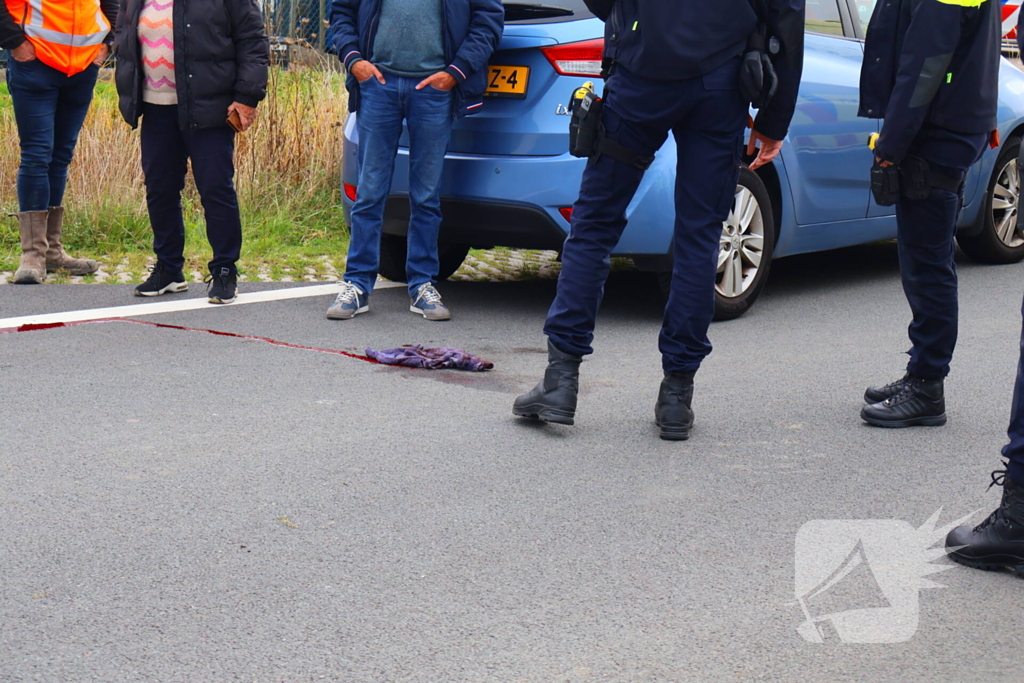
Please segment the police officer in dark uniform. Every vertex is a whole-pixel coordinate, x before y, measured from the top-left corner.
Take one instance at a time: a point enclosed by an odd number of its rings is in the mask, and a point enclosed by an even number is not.
[[[659,345],[663,358],[664,379],[656,406],[656,420],[663,439],[686,440],[694,420],[691,405],[694,373],[711,350],[707,332],[714,310],[714,290],[721,230],[733,202],[750,99],[740,92],[741,78],[750,75],[749,48],[752,35],[770,36],[768,51],[777,76],[778,91],[758,113],[747,153],[761,149],[751,169],[769,162],[778,154],[795,109],[803,61],[804,0],[585,0],[589,8],[605,22],[605,64],[607,76],[602,117],[606,139],[639,158],[652,158],[672,132],[678,149],[672,284]],[[609,257],[626,227],[626,210],[643,177],[643,164],[632,164],[621,155],[601,154],[588,160],[562,256],[562,270],[544,330],[548,338],[549,366],[538,387],[515,400],[513,411],[517,416],[573,425],[576,406],[579,364],[590,353],[596,317],[610,265]]]
[[[985,520],[976,527],[958,527],[949,533],[945,542],[951,558],[964,565],[981,569],[1006,569],[1024,578],[1024,329],[1022,329],[1020,356],[1008,430],[1009,443],[1001,451],[1008,461],[1003,468],[992,473],[992,485],[1001,485],[1003,489],[1000,506]],[[1024,12],[1020,13],[1018,28],[1018,47],[1024,56]],[[1024,167],[1024,153],[1018,165]],[[1020,222],[1024,217],[1018,216]]]
[[[867,423],[881,427],[938,426],[946,423],[943,385],[957,338],[958,310],[954,233],[961,206],[963,181],[970,166],[977,161],[996,134],[1001,35],[1001,7],[997,0],[880,0],[876,5],[867,32],[861,82],[860,116],[885,119],[874,147],[876,166],[872,172],[876,201],[887,203],[881,196],[890,193],[896,204],[899,261],[904,290],[914,316],[908,330],[912,346],[905,376],[889,385],[867,388],[861,416]],[[898,181],[899,189],[891,193],[892,183]]]

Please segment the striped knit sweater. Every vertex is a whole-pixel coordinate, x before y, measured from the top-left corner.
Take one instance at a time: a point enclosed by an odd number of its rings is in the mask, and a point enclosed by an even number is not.
[[[142,57],[143,77],[143,102],[161,105],[177,105],[177,98],[174,67],[173,24],[173,0],[145,0],[137,28]]]

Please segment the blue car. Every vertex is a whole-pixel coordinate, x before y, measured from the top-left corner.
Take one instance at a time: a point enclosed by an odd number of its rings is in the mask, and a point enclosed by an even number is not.
[[[506,2],[506,28],[498,50],[491,60],[489,95],[481,112],[456,122],[447,157],[442,190],[443,223],[440,236],[441,280],[455,272],[471,248],[503,247],[560,250],[566,236],[585,161],[568,155],[568,119],[564,109],[573,90],[588,80],[598,81],[601,66],[603,24],[588,11],[583,0],[545,0],[545,4]],[[879,121],[857,118],[863,39],[875,0],[808,0],[805,68],[796,114],[779,160],[755,172],[742,167],[733,210],[723,227],[716,292],[716,319],[736,318],[750,308],[765,285],[772,259],[895,238],[894,208],[876,206],[870,198],[868,136],[879,131]],[[1009,263],[1024,260],[1024,234],[1016,226],[1020,181],[1015,161],[1024,131],[1024,74],[1003,59],[999,119],[1002,147],[989,151],[968,175],[957,240],[963,252],[984,263]],[[614,254],[631,258],[639,269],[658,273],[664,284],[671,269],[670,247],[674,212],[675,143],[670,138],[648,171],[628,212],[629,224]],[[400,153],[385,218],[380,273],[397,282],[405,278],[405,238],[409,216],[407,155]],[[342,181],[346,213],[357,193],[357,137],[354,114],[347,121]]]

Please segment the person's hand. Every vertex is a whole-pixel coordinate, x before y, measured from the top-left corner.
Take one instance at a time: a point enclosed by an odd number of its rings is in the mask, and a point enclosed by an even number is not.
[[[107,58],[110,54],[110,48],[106,43],[102,44],[99,52],[96,58],[92,64],[98,67],[102,67]]]
[[[893,163],[889,161],[883,160],[880,158],[876,157],[876,162],[883,168],[887,168],[894,165],[893,164]]]
[[[363,59],[352,65],[351,72],[358,82],[362,83],[372,78],[376,78],[381,85],[386,83],[385,78],[376,66],[367,60]]]
[[[757,150],[757,156],[749,166],[750,170],[755,170],[773,161],[778,156],[784,141],[771,139],[760,133],[756,129],[751,131],[751,133],[746,151],[748,156],[753,156]],[[757,143],[760,143],[759,148]]]
[[[32,61],[36,59],[36,51],[31,41],[25,40],[20,46],[10,51],[15,61],[23,63]]]
[[[229,116],[233,112],[237,113],[241,121],[242,132],[246,131],[255,121],[257,116],[257,109],[237,102],[233,102],[228,109]]]
[[[449,73],[445,71],[440,71],[428,77],[422,81],[416,86],[416,90],[421,90],[427,87],[431,87],[446,92],[452,90],[457,84],[457,80]]]

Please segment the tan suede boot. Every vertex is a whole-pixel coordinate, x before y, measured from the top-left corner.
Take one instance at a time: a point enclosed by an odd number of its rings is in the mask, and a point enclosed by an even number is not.
[[[48,250],[46,254],[46,270],[50,272],[61,270],[67,271],[72,275],[86,275],[97,271],[98,263],[94,260],[89,259],[73,258],[66,254],[63,249],[61,240],[64,211],[64,207],[51,207],[48,212],[47,236],[48,244]]]
[[[47,237],[47,211],[32,211],[12,214],[18,218],[19,223],[22,253],[18,269],[13,280],[14,284],[42,284],[46,275],[46,254],[48,246]]]

